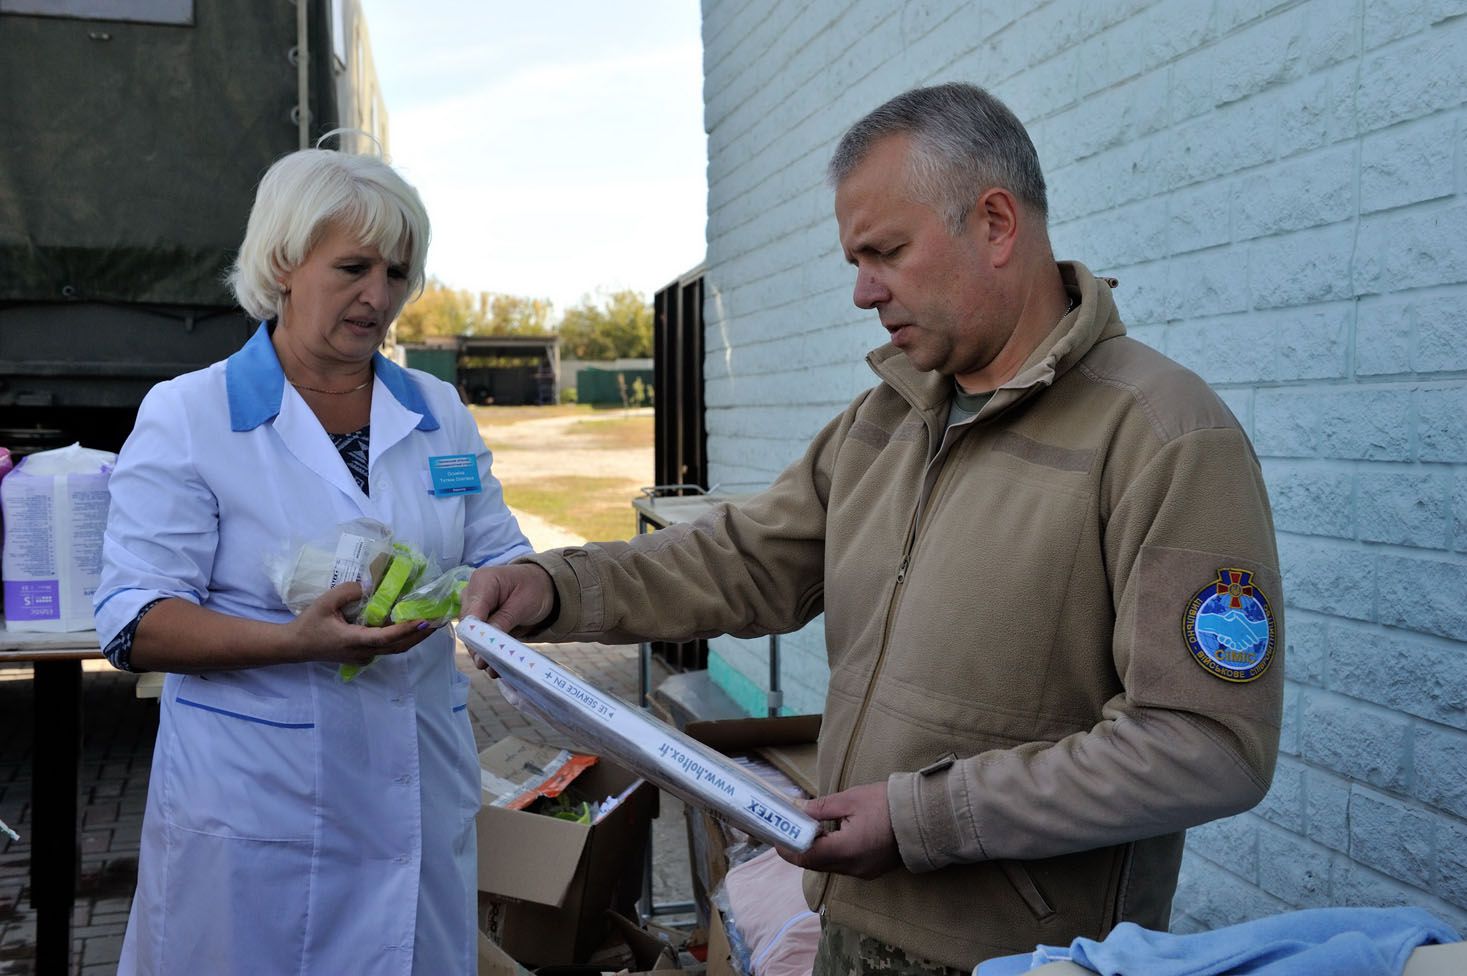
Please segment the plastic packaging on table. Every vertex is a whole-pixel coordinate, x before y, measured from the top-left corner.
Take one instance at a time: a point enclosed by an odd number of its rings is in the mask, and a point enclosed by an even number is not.
[[[459,615],[461,595],[475,569],[467,565],[459,565],[405,593],[396,602],[391,611],[391,622],[428,621],[434,626],[441,626]]]
[[[13,463],[9,450],[0,446],[0,482],[13,468]],[[0,504],[0,551],[3,551],[4,526],[3,521],[3,504]],[[0,586],[0,616],[3,616],[3,586]]]
[[[108,482],[118,455],[73,444],[67,447],[26,455],[0,482],[0,501],[5,527],[3,547],[3,590],[8,630],[67,632],[93,629],[92,599],[100,577],[102,542],[110,501]]]
[[[820,826],[784,796],[718,752],[592,685],[506,634],[471,615],[460,622],[457,635],[473,653],[490,665],[499,675],[507,697],[519,710],[531,712],[591,751],[605,755],[693,805],[710,811],[762,841],[797,851],[808,850]]]

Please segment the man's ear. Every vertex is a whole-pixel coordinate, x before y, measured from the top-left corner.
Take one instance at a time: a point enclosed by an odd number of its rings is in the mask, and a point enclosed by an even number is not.
[[[1022,218],[1021,209],[1013,194],[1001,187],[993,187],[984,191],[977,199],[971,217],[981,221],[981,243],[986,249],[993,267],[1004,267],[1013,256]]]

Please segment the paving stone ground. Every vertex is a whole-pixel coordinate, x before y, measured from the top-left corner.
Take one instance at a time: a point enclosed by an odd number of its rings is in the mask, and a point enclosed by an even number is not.
[[[104,661],[87,662],[83,677],[83,753],[79,766],[81,859],[78,897],[72,920],[72,976],[111,976],[115,969],[135,884],[141,824],[157,722],[157,701],[135,698],[136,676],[113,671]],[[0,817],[22,834],[20,843],[0,836],[0,976],[36,976],[34,962],[35,921],[29,895],[31,768],[33,730],[32,685],[29,667],[0,667]],[[544,645],[543,650],[605,691],[632,703],[638,695],[638,663],[636,646]],[[659,820],[654,821],[653,904],[666,904],[692,897],[681,805],[664,794]],[[508,734],[539,741],[558,741],[555,733],[526,719],[504,700],[485,673],[476,670],[460,647],[458,664],[473,680],[469,711],[480,748]],[[654,662],[653,685],[668,673],[661,662]]]

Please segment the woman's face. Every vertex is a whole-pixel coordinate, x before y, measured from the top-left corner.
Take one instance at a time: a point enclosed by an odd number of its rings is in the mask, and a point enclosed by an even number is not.
[[[355,235],[332,222],[298,267],[282,278],[284,289],[279,324],[304,350],[322,359],[356,364],[370,360],[405,301],[408,285],[408,266],[387,261],[377,248],[359,243]]]

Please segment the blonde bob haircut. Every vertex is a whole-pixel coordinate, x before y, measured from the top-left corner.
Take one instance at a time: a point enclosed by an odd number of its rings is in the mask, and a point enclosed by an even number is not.
[[[408,302],[419,294],[423,288],[430,229],[427,213],[416,190],[382,159],[325,149],[303,149],[278,159],[259,183],[241,249],[226,279],[242,309],[258,320],[277,320],[282,306],[281,278],[300,265],[331,224],[356,235],[360,244],[374,247],[389,261],[407,266]]]

